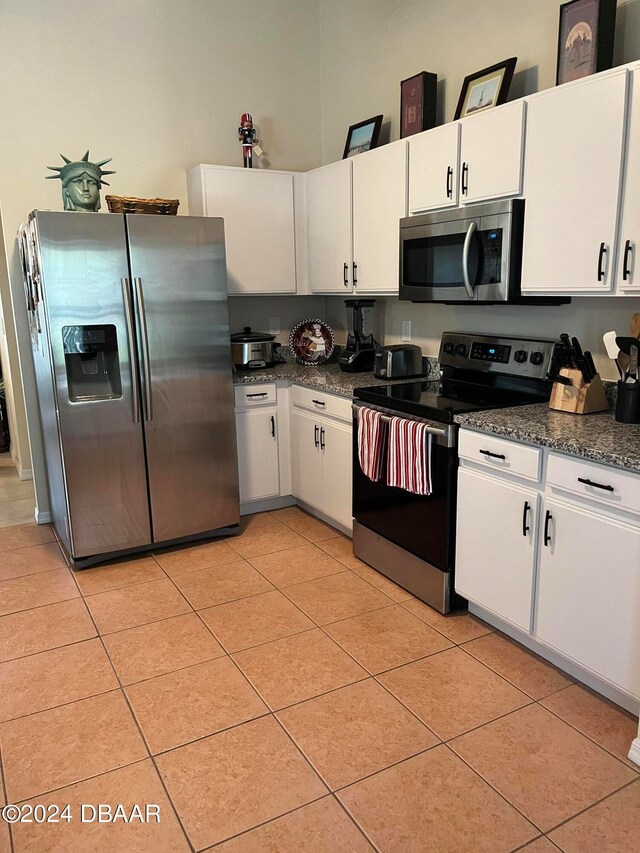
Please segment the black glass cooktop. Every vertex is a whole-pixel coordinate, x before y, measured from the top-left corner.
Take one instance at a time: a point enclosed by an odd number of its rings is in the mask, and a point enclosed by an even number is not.
[[[403,413],[447,423],[453,423],[454,415],[496,408],[503,408],[540,402],[540,397],[520,391],[451,380],[441,381],[419,381],[361,388],[356,388],[353,393],[354,398],[359,400]]]

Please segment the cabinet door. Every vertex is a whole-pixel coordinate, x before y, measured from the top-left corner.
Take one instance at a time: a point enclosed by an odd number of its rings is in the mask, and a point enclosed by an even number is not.
[[[356,293],[362,295],[369,293],[398,293],[399,283],[399,220],[407,214],[407,141],[401,141],[353,158],[353,276]]]
[[[462,204],[503,197],[520,195],[522,187],[522,168],[525,102],[521,100],[461,120],[461,200]]]
[[[279,495],[279,466],[277,438],[277,416],[276,409],[267,408],[258,410],[236,413],[236,424],[240,494],[240,501],[244,502]]]
[[[551,292],[556,293],[606,293],[612,289],[614,253],[621,181],[627,83],[627,70],[623,69],[602,77],[597,76],[548,90],[531,98],[528,106],[525,159],[525,212],[522,284],[523,293]]]
[[[624,186],[622,192],[622,216],[618,257],[616,272],[616,280],[618,291],[622,293],[628,292],[632,294],[640,292],[640,261],[638,257],[640,246],[640,194],[637,190],[640,186],[640,67],[638,65],[631,76],[631,105],[628,130]]]
[[[441,208],[455,207],[458,203],[459,147],[460,125],[454,122],[409,138],[409,214]]]
[[[288,174],[246,169],[207,168],[205,174],[206,211],[208,216],[220,216],[224,218],[228,287],[229,293],[296,293],[293,175]]]
[[[321,447],[323,466],[323,497],[322,510],[348,528],[352,528],[352,429],[350,424],[345,424],[323,420],[321,427]]]
[[[351,292],[353,288],[351,274],[352,252],[352,240],[351,213],[352,209],[351,160],[343,160],[307,173],[307,213],[308,271],[309,287],[312,292],[325,293],[338,293]]]
[[[460,594],[530,634],[531,628],[533,581],[538,501],[537,492],[461,468],[458,474],[456,553],[456,573],[455,588]]]
[[[640,610],[640,530],[581,508],[572,507],[551,499],[544,499],[544,515],[551,514],[547,525],[550,541],[540,548],[540,556],[536,616],[536,637],[636,697],[640,697],[640,649],[638,621]]]
[[[291,457],[291,469],[292,491],[293,495],[314,507],[322,508],[323,497],[322,486],[322,458],[320,450],[320,420],[312,416],[294,409],[291,413],[290,422]]]

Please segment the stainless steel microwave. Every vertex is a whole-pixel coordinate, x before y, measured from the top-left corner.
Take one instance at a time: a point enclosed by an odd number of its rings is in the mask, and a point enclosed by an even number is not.
[[[504,303],[520,301],[520,284],[524,214],[524,199],[510,199],[409,217],[400,220],[400,276],[399,299],[417,302],[478,303]]]

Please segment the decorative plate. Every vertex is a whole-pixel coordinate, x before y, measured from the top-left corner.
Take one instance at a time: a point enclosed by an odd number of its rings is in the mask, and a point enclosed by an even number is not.
[[[289,339],[289,345],[295,357],[297,363],[304,365],[316,365],[325,363],[333,353],[335,342],[332,329],[316,317],[299,322],[292,330]]]

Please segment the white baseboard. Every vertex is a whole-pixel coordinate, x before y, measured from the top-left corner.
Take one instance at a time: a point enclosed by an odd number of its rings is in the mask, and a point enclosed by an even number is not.
[[[33,480],[33,475],[31,467],[26,469],[17,466],[17,470],[20,480]]]
[[[296,502],[293,496],[290,495],[286,496],[279,496],[271,498],[244,502],[240,504],[240,514],[241,516],[270,511],[279,509],[295,505]]]
[[[51,522],[51,513],[47,512],[39,511],[36,505],[34,516],[35,520],[37,524],[43,524]]]
[[[636,764],[640,765],[640,736],[632,742],[630,750],[628,754],[628,758]]]

